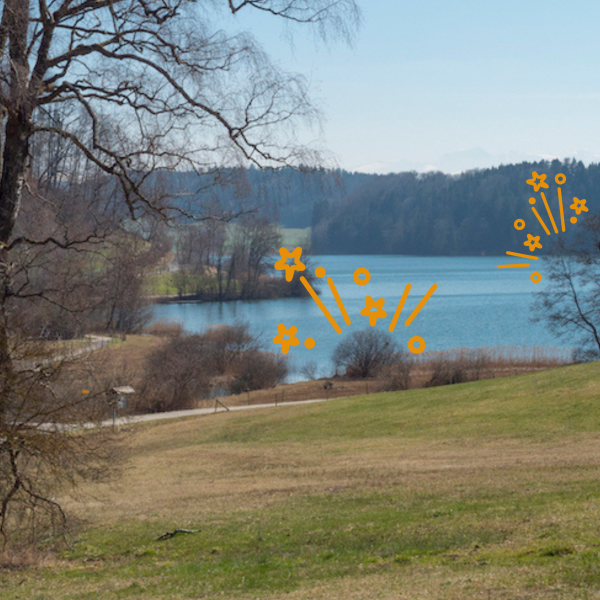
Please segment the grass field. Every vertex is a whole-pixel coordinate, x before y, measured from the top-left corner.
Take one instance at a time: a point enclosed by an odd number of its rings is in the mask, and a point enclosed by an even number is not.
[[[68,508],[83,520],[72,549],[49,555],[33,565],[0,571],[0,596],[4,599],[164,599],[205,598],[314,600],[319,599],[600,599],[600,365],[592,363],[525,375],[445,387],[333,400],[327,403],[149,423],[124,430],[131,457],[122,477],[111,486],[90,487],[82,500],[69,502]],[[201,532],[156,542],[155,537],[175,528],[201,528]]]
[[[298,246],[305,248],[310,244],[311,234],[311,227],[301,229],[287,228],[281,228],[282,242],[285,247],[291,250]]]

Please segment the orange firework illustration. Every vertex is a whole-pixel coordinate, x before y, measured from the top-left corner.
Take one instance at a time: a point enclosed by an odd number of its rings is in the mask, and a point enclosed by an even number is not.
[[[280,249],[280,259],[275,264],[275,270],[285,271],[287,281],[292,281],[295,271],[303,271],[306,267],[300,260],[302,248],[298,246],[292,253],[284,248]],[[386,300],[382,298],[376,299],[369,295],[365,299],[365,306],[360,310],[360,315],[367,318],[370,325],[375,327],[379,319],[386,319],[388,314],[384,307]],[[283,353],[287,354],[291,346],[297,346],[301,343],[296,336],[297,326],[286,327],[282,322],[278,327],[278,335],[272,340],[275,344],[280,345]],[[342,334],[342,328],[320,298],[305,276],[301,276],[300,281],[332,327],[338,334]],[[347,326],[352,324],[346,308],[332,278],[328,276],[326,280],[331,291],[343,320]],[[388,328],[390,332],[394,331],[412,286],[407,283]],[[405,321],[405,326],[409,327],[438,287],[434,283]],[[368,285],[372,277],[367,268],[357,268],[353,275],[353,280],[357,285],[362,286]],[[412,336],[408,342],[408,349],[415,354],[421,353],[425,348],[425,340],[419,336]],[[327,275],[324,267],[320,266],[315,269],[316,278],[323,279]],[[314,338],[305,338],[304,342],[305,348],[312,349],[315,345]],[[294,259],[294,265],[287,265],[287,259]]]
[[[532,186],[535,193],[539,193],[544,206],[547,217],[554,233],[558,234],[558,227],[555,218],[545,194],[544,189],[550,189],[546,182],[547,174],[539,174],[534,171],[531,178],[525,182]],[[560,172],[556,176],[558,207],[560,219],[561,232],[565,232],[565,209],[561,187],[566,181],[566,176]],[[573,203],[568,206],[576,213],[569,219],[572,224],[577,223],[577,217],[583,212],[588,212],[585,199],[574,197]],[[536,207],[538,199],[532,195],[529,200],[532,212],[548,236],[553,234]],[[527,233],[527,238],[523,244],[532,253],[543,247],[540,240],[541,236],[537,236]],[[507,251],[506,255],[538,261],[539,257],[532,254],[525,254],[517,252]],[[498,269],[513,268],[525,268],[530,267],[532,263],[520,263],[497,265]],[[527,223],[522,219],[517,219],[514,223],[514,227],[519,231],[525,229]],[[534,270],[530,276],[532,283],[539,283],[542,279],[542,275]]]

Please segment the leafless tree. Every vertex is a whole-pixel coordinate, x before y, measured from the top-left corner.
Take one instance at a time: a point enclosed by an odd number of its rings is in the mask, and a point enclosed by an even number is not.
[[[212,383],[218,378],[220,386],[228,387],[234,393],[272,387],[284,380],[288,372],[287,361],[282,357],[263,350],[258,336],[253,333],[246,323],[232,325],[223,325],[209,330],[202,334],[177,336],[172,338],[162,347],[156,350],[148,360],[144,388],[141,394],[142,407],[156,412],[193,408],[199,400],[206,398]]]
[[[545,259],[546,272],[545,279],[547,283],[545,289],[537,294],[533,306],[534,320],[546,322],[553,332],[559,336],[572,341],[576,346],[575,357],[580,360],[598,360],[600,356],[600,304],[597,300],[600,296],[600,215],[591,215],[581,223],[578,236],[570,241],[560,239]]]
[[[89,308],[90,298],[94,298],[94,261],[87,256],[117,229],[126,212],[132,219],[154,214],[168,218],[177,213],[196,220],[229,219],[248,210],[248,206],[228,205],[215,214],[209,205],[196,204],[196,195],[169,195],[168,172],[174,169],[196,170],[207,187],[237,170],[221,168],[253,164],[263,168],[316,163],[316,152],[296,144],[295,127],[316,118],[317,112],[308,100],[303,78],[279,71],[248,34],[228,34],[214,25],[213,14],[221,8],[235,15],[251,8],[297,23],[311,24],[323,35],[351,36],[359,15],[354,0],[0,0],[0,157],[0,528],[4,527],[10,506],[20,498],[27,498],[29,512],[40,506],[61,510],[51,499],[48,483],[67,473],[72,482],[86,473],[86,462],[78,463],[76,448],[92,439],[56,426],[51,436],[39,427],[43,422],[64,423],[82,414],[80,398],[74,401],[69,391],[50,386],[43,369],[31,372],[16,363],[16,340],[26,334],[27,316],[22,303],[49,302],[73,315]],[[18,216],[30,198],[34,210],[50,214],[35,227]],[[31,162],[31,152],[45,160]],[[18,329],[19,317],[24,319],[22,333]]]
[[[389,366],[394,360],[399,349],[397,344],[389,333],[370,328],[354,332],[347,338],[341,341],[336,347],[333,354],[333,361],[336,369],[343,367],[346,377],[367,378],[378,375],[384,367]]]
[[[103,258],[97,279],[101,299],[95,311],[102,320],[103,329],[109,332],[118,332],[122,334],[133,333],[142,329],[149,321],[150,315],[148,311],[144,288],[145,276],[149,268],[153,266],[157,256],[152,250],[152,245],[138,236],[124,232],[119,232],[106,240],[103,249]]]
[[[243,220],[235,230],[232,243],[232,255],[230,268],[235,269],[236,276],[242,285],[240,296],[250,298],[255,296],[259,288],[260,279],[266,275],[267,268],[272,265],[272,256],[277,253],[282,243],[278,225],[263,217],[252,216]]]

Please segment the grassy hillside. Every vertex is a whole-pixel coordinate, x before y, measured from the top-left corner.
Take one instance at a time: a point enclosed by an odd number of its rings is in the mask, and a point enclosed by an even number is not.
[[[122,478],[114,486],[94,488],[69,508],[85,520],[73,548],[36,566],[0,572],[1,598],[65,599],[181,599],[185,598],[338,599],[579,599],[600,597],[600,364],[587,364],[540,373],[441,388],[340,399],[326,403],[150,423],[126,430],[131,459]],[[202,528],[202,532],[157,542],[154,538],[177,527]]]

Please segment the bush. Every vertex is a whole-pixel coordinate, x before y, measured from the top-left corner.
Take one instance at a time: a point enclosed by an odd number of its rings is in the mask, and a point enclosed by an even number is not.
[[[237,363],[237,372],[230,385],[230,391],[234,394],[261,389],[272,388],[284,381],[288,373],[288,366],[285,357],[266,352],[253,350],[244,354]]]
[[[347,377],[360,378],[376,377],[384,368],[392,364],[399,350],[398,345],[390,334],[372,329],[367,329],[360,331],[354,332],[346,339],[341,341],[335,349],[333,355],[333,361],[336,369],[343,368]]]
[[[469,380],[466,370],[461,361],[455,360],[445,357],[440,357],[430,362],[431,372],[430,379],[425,383],[425,387],[431,387],[440,386],[465,382]]]
[[[206,396],[210,385],[210,375],[206,369],[205,346],[202,336],[195,335],[170,338],[168,343],[157,350],[147,359],[145,372],[146,376],[141,396],[143,397],[142,408],[155,412],[182,410],[194,407],[197,399]]]
[[[221,375],[234,375],[239,367],[240,360],[248,353],[260,351],[261,345],[259,339],[251,330],[247,323],[239,323],[234,325],[221,325],[210,329],[202,336],[206,347],[207,357],[211,370]]]
[[[384,391],[390,391],[406,390],[410,388],[411,379],[411,373],[414,363],[412,356],[408,353],[399,351],[393,356],[389,364],[383,370],[382,376],[384,380]]]
[[[490,357],[482,350],[475,350],[473,351],[461,352],[455,355],[448,352],[444,352],[439,355],[428,363],[431,369],[431,374],[429,380],[425,383],[425,387],[430,387],[460,383],[479,380],[490,363]]]
[[[170,338],[167,343],[151,355],[146,364],[146,375],[142,393],[142,408],[155,412],[190,409],[196,405],[197,400],[207,398],[212,383],[217,377],[221,386],[224,378],[232,393],[273,387],[282,382],[288,374],[287,361],[282,357],[262,350],[257,336],[252,332],[246,323],[230,326],[220,326],[209,330],[203,334],[185,335]]]

